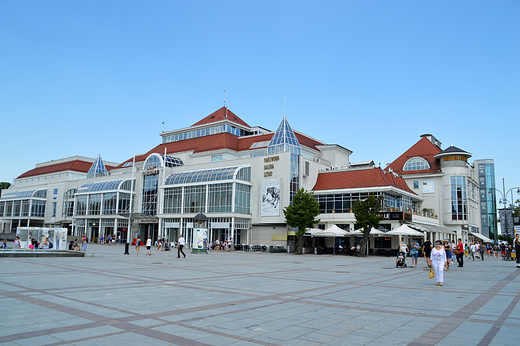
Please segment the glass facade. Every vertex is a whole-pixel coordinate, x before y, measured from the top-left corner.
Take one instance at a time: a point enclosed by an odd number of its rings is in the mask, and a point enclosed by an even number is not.
[[[148,175],[144,175],[143,178],[142,206],[142,212],[149,215],[157,215],[157,208],[158,186],[158,181],[159,173],[156,174]]]
[[[315,195],[314,196],[320,205],[320,213],[328,214],[329,213],[350,213],[354,202],[368,198],[368,193],[345,193],[343,194]],[[375,192],[376,197],[383,196],[383,200],[382,211],[393,209],[396,211],[411,211],[415,210],[415,203],[410,197],[406,196],[392,195],[382,192]]]
[[[480,160],[475,162],[478,169],[478,176],[480,192],[480,202],[481,232],[483,235],[491,239],[496,243],[498,240],[498,235],[497,216],[495,182],[494,164],[493,160]]]
[[[185,187],[184,196],[184,213],[205,213],[206,195],[206,185],[202,186],[189,186]]]
[[[170,214],[181,213],[182,203],[182,187],[176,187],[172,188],[165,189],[164,194],[164,205],[163,212]]]
[[[197,138],[211,135],[221,133],[228,133],[232,134],[236,136],[243,136],[252,135],[254,132],[247,131],[228,124],[222,124],[224,125],[213,126],[201,129],[194,130],[182,132],[167,136],[164,136],[162,142],[165,143],[180,141],[188,139]]]
[[[461,220],[468,221],[468,192],[467,177],[463,176],[450,176],[451,194],[451,210],[452,220]]]

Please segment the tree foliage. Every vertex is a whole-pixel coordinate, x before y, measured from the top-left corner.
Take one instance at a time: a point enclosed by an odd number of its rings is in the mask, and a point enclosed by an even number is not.
[[[353,214],[354,213],[356,220],[355,228],[360,229],[363,234],[363,238],[360,251],[360,256],[366,256],[366,246],[369,237],[370,231],[372,227],[377,229],[382,218],[379,214],[382,199],[381,197],[377,198],[372,194],[370,194],[366,199],[354,202],[352,209]]]
[[[0,197],[2,193],[1,189],[2,190],[7,189],[12,185],[8,182],[0,182]]]
[[[312,228],[314,224],[319,223],[320,219],[315,219],[316,216],[320,214],[319,208],[319,204],[316,199],[312,196],[312,192],[309,192],[301,188],[293,197],[292,203],[288,206],[284,208],[283,212],[285,216],[286,223],[291,227],[299,228],[298,229],[296,237],[297,249],[297,254],[302,254],[303,240],[303,235],[308,228]]]

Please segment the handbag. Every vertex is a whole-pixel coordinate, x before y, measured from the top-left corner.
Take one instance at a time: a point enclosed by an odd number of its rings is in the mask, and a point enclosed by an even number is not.
[[[456,248],[455,250],[454,248],[454,254],[459,255],[461,253],[460,249]]]
[[[432,268],[430,268],[429,271],[429,278],[432,279],[434,278],[434,272]]]

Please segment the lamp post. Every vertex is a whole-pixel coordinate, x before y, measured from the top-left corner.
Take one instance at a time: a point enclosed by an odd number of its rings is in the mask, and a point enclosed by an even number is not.
[[[508,227],[510,226],[508,220],[507,215],[506,213],[508,200],[507,199],[508,194],[511,192],[511,202],[510,206],[511,212],[513,211],[514,201],[513,189],[517,189],[517,194],[520,194],[520,187],[513,187],[506,191],[505,186],[505,180],[503,177],[503,191],[501,191],[495,188],[494,189],[490,189],[489,194],[493,190],[497,191],[501,194],[502,198],[499,201],[500,204],[503,204],[503,209],[504,211],[503,216],[503,220],[501,220],[501,222],[503,221],[505,226],[504,228],[505,228],[507,235],[512,235],[512,232],[509,234],[511,230],[512,227]]]

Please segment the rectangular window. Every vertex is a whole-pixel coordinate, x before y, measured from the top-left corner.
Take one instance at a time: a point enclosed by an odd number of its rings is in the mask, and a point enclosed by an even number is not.
[[[110,193],[104,193],[103,196],[103,215],[112,215],[116,214],[117,197],[117,193],[116,192],[112,192]]]
[[[102,194],[93,194],[89,196],[88,209],[88,215],[100,215],[101,213],[101,202]]]
[[[184,213],[203,213],[205,208],[206,198],[206,186],[185,186],[184,205]]]
[[[182,188],[177,187],[175,188],[171,188],[165,189],[164,196],[164,202],[163,213],[170,214],[174,214],[181,213],[182,199]]]
[[[72,201],[69,201],[65,202],[65,215],[68,216],[73,216],[74,206],[74,202]]]
[[[86,215],[87,205],[87,195],[79,195],[81,196],[77,196],[76,200],[75,211],[75,215]]]
[[[129,213],[131,209],[130,206],[130,194],[128,193],[121,193],[120,191],[119,196],[118,213]]]
[[[53,206],[52,217],[56,217],[57,202],[53,202]]]
[[[413,188],[415,189],[419,189],[419,181],[413,181]]]
[[[209,185],[209,189],[208,212],[232,212],[232,183],[226,183],[222,184]]]

